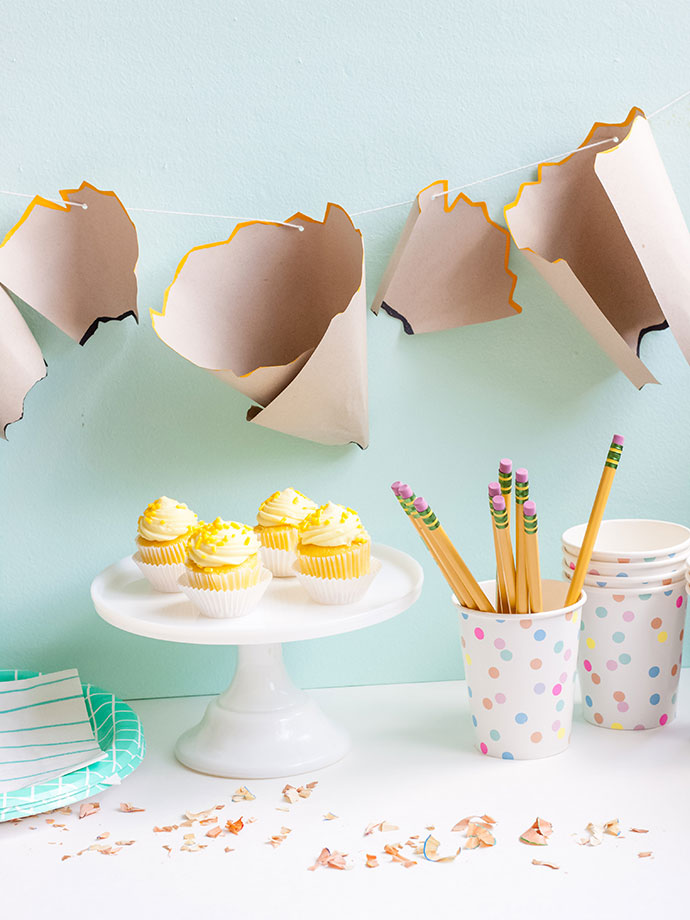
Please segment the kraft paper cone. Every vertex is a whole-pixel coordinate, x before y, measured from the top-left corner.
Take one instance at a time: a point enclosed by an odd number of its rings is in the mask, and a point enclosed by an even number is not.
[[[151,311],[153,326],[160,338],[183,357],[209,371],[260,405],[248,410],[247,420],[274,430],[326,444],[358,443],[362,448],[368,445],[366,354],[366,310],[362,238],[344,209],[329,203],[322,223],[299,213],[287,221],[303,227],[302,232],[267,220],[239,223],[227,240],[194,248],[184,257],[167,292],[162,312]]]
[[[19,311],[7,293],[0,287],[0,436],[6,439],[6,429],[8,425],[22,417],[25,396],[34,383],[46,376],[47,370],[40,348]]]
[[[377,314],[380,308],[400,320],[407,334],[436,331],[503,318],[521,312],[521,307],[512,300],[517,278],[508,268],[510,241],[509,233],[490,219],[485,201],[475,202],[462,193],[449,205],[447,192],[448,181],[435,182],[419,192],[372,304],[372,310]]]
[[[114,192],[99,190],[85,181],[78,189],[61,190],[62,199],[86,204],[87,208],[63,206],[37,196],[0,246],[0,282],[81,345],[93,334],[99,322],[137,314],[137,286],[135,271],[138,254],[137,230]]]
[[[515,201],[505,208],[505,217],[516,244],[559,295],[604,350],[637,387],[658,382],[639,358],[640,341],[648,330],[665,328],[668,320],[686,359],[690,360],[690,237],[643,111],[634,107],[622,124],[596,123],[581,146],[601,141],[609,142],[574,154],[557,163],[540,164],[537,181],[523,184]]]

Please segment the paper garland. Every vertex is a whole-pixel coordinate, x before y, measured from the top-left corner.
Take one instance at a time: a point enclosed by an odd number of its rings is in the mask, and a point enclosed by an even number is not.
[[[87,204],[86,208],[64,206],[37,196],[0,245],[0,283],[80,344],[84,344],[102,321],[137,315],[137,286],[135,271],[138,254],[138,243],[134,225],[116,195],[83,182],[79,188],[60,191],[63,200]],[[20,313],[4,291],[0,301],[0,429],[3,438],[8,425],[22,417],[24,397],[32,385],[46,375],[46,366],[39,347]]]
[[[641,339],[648,330],[664,328],[668,320],[687,361],[690,357],[690,237],[643,111],[634,107],[622,124],[596,123],[581,146],[608,138],[611,143],[570,156],[557,163],[541,164],[536,182],[523,183],[514,202],[505,207],[506,221],[517,245],[580,320],[604,350],[637,387],[658,382],[638,357]]]
[[[518,278],[508,268],[510,237],[508,232],[490,219],[485,201],[473,201],[464,194],[459,194],[452,203],[448,203],[448,182],[441,179],[419,192],[372,304],[375,314],[381,308],[401,321],[407,334],[437,331],[512,316],[522,311],[512,298]]]
[[[165,296],[162,312],[151,311],[153,326],[160,338],[183,357],[205,369],[259,404],[247,412],[248,421],[289,434],[330,445],[354,442],[365,448],[368,443],[366,352],[366,304],[362,236],[340,206],[329,203],[322,223],[298,212],[288,222],[302,227],[303,231],[268,221],[251,221],[239,224],[227,240],[193,248],[183,259]]]
[[[255,401],[246,418],[257,425],[327,444],[368,443],[364,258],[361,234],[343,208],[329,203],[323,222],[299,213],[285,222],[255,220],[238,223],[227,240],[194,248],[184,257],[166,294],[162,311],[151,311],[154,328],[165,344]],[[596,123],[579,149],[557,162],[540,163],[537,181],[524,183],[504,212],[510,233],[521,250],[636,387],[657,381],[638,357],[643,334],[669,325],[690,364],[690,236],[643,111],[634,107],[622,124]],[[135,267],[139,251],[135,227],[117,196],[84,182],[78,189],[60,191],[61,199],[84,207],[70,207],[37,196],[0,246],[0,433],[21,416],[27,390],[47,373],[40,349],[7,291],[18,296],[82,345],[102,321],[137,315]],[[435,331],[511,316],[522,311],[513,298],[517,277],[508,267],[510,236],[489,217],[486,203],[460,194],[449,204],[447,180],[433,182],[418,194],[371,306],[400,319],[407,334]]]

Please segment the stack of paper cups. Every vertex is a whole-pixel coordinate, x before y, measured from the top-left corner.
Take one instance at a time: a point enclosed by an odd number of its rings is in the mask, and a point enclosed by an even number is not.
[[[585,719],[593,724],[610,729],[642,730],[664,726],[675,718],[687,598],[686,572],[690,553],[690,530],[682,525],[668,522],[637,519],[602,521],[585,580],[587,599],[582,612],[579,658],[579,670]],[[583,524],[568,529],[562,536],[564,578],[571,579],[587,525]]]
[[[571,731],[580,611],[586,599],[584,593],[577,604],[564,606],[567,587],[562,581],[543,580],[542,587],[545,612],[526,615],[495,614],[464,608],[453,596],[453,602],[459,610],[464,662],[470,701],[470,709],[477,747],[483,754],[508,760],[543,758],[563,752],[568,746]],[[496,581],[485,581],[481,586],[487,597],[495,597]]]

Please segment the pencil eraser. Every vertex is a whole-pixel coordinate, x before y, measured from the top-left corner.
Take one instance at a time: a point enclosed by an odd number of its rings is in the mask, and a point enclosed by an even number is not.
[[[612,442],[618,446],[622,446],[624,442],[624,437],[620,435],[616,434],[613,437]]]
[[[503,458],[505,459],[501,459],[499,466],[499,471],[502,473],[507,474],[512,472],[512,460],[507,458]]]
[[[533,517],[536,513],[536,503],[531,500],[526,500],[523,505],[523,515],[529,517]]]
[[[429,508],[428,502],[421,496],[416,498],[413,504],[415,508],[419,513],[423,513],[425,511]]]
[[[506,510],[506,505],[505,500],[502,495],[493,497],[492,502],[494,510],[495,511],[500,513]]]
[[[398,491],[398,495],[406,499],[409,499],[413,493],[412,488],[406,483],[400,483]]]
[[[515,472],[515,478],[516,482],[524,483],[528,481],[528,470],[524,468],[518,468]]]
[[[498,482],[490,482],[488,486],[488,490],[489,496],[492,498],[501,494],[500,486]]]
[[[399,494],[399,490],[402,484],[400,481],[396,481],[391,484],[391,488],[394,493],[396,496]]]

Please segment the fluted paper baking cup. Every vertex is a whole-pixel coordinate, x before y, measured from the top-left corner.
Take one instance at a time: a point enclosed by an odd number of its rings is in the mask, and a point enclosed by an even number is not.
[[[188,576],[185,571],[178,580],[179,588],[187,597],[202,615],[213,618],[233,618],[247,615],[259,604],[272,578],[271,572],[263,567],[258,584],[249,587],[230,590],[223,590],[203,589],[190,586],[188,580]]]
[[[180,589],[178,582],[178,578],[184,573],[185,569],[184,563],[166,564],[153,564],[147,563],[142,560],[138,550],[132,557],[133,560],[154,589],[163,593],[179,593]]]
[[[295,551],[270,548],[262,545],[260,551],[261,556],[264,566],[276,577],[293,577],[295,574],[293,566],[297,558]]]
[[[324,605],[342,605],[355,603],[363,598],[381,568],[382,564],[378,559],[372,558],[370,564],[370,572],[357,578],[342,579],[338,578],[328,579],[305,574],[299,571],[299,565],[296,561],[293,566],[293,573],[314,601]]]

